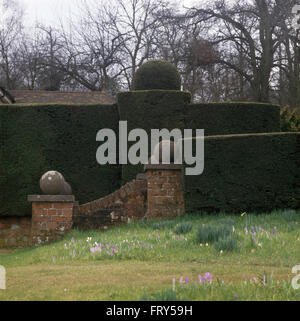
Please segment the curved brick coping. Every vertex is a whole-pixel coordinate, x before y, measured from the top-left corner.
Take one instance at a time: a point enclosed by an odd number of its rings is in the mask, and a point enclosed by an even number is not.
[[[75,202],[75,198],[74,195],[28,195],[28,196],[27,200],[30,202]]]
[[[147,170],[181,170],[183,168],[181,164],[148,164],[144,166],[144,170],[146,171]]]

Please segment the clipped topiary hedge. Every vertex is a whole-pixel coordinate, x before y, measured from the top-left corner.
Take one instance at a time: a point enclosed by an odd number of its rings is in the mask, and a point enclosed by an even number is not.
[[[138,128],[142,128],[147,132],[149,139],[149,157],[151,154],[150,145],[151,129],[161,129],[165,128],[169,130],[176,128],[183,129],[185,128],[185,124],[184,120],[187,107],[191,99],[190,93],[186,92],[178,91],[147,90],[149,91],[135,91],[119,93],[117,97],[119,110],[120,120],[127,120],[128,124],[128,132],[133,129]],[[124,182],[134,179],[137,173],[143,172],[143,165],[124,165],[122,168],[122,178]]]
[[[133,81],[133,90],[181,90],[181,78],[176,66],[166,61],[160,60],[153,60],[145,63],[137,70],[134,76]]]
[[[118,93],[118,105],[59,105],[55,104],[35,105],[0,105],[0,215],[31,215],[30,205],[27,201],[27,195],[40,193],[38,183],[42,174],[49,170],[59,170],[71,185],[76,199],[83,203],[97,199],[114,191],[123,183],[135,178],[137,173],[143,172],[143,165],[105,166],[100,166],[96,161],[96,151],[100,144],[96,139],[96,133],[102,128],[112,128],[118,135],[118,120],[128,120],[128,133],[131,129],[140,128],[145,129],[150,138],[151,129],[174,128],[205,129],[205,135],[240,134],[270,132],[280,132],[279,107],[268,104],[244,103],[190,104],[190,93],[172,90],[147,90]],[[294,202],[288,195],[295,195],[297,168],[295,158],[300,153],[295,146],[300,140],[288,134],[271,134],[269,135],[258,135],[211,137],[205,139],[205,171],[202,176],[186,176],[186,196],[187,211],[231,208],[239,210],[242,203],[249,209],[253,203],[256,207],[263,207],[265,197],[266,207],[273,204],[286,207]]]
[[[264,103],[232,102],[226,102],[224,103],[205,103],[191,104],[186,108],[185,123],[186,128],[197,129],[205,129],[205,136],[216,135],[241,134],[252,133],[280,132],[280,106]]]
[[[31,215],[30,205],[27,201],[27,194],[40,194],[39,181],[42,174],[49,170],[57,170],[62,173],[71,186],[76,199],[82,203],[87,202],[108,194],[120,187],[121,166],[100,166],[96,161],[96,151],[99,145],[96,141],[96,133],[102,128],[111,128],[118,132],[118,114],[116,105],[8,105],[0,107],[0,162],[1,166],[0,185],[0,216]]]
[[[204,151],[204,171],[202,175],[196,176],[185,176],[184,181],[185,205],[187,212],[205,211],[209,212],[224,211],[241,213],[245,211],[268,211],[273,209],[294,208],[300,208],[300,133],[269,133],[265,134],[231,135],[206,137]]]

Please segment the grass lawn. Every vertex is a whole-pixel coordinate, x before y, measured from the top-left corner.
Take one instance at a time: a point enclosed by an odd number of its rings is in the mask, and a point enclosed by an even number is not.
[[[267,214],[248,213],[243,215],[210,215],[202,213],[184,216],[175,220],[132,223],[104,231],[93,231],[81,232],[74,230],[61,241],[40,247],[9,251],[0,250],[0,264],[6,268],[7,280],[7,290],[0,290],[0,300],[160,300],[300,300],[300,290],[293,289],[291,281],[297,275],[292,273],[292,268],[296,265],[300,265],[300,211],[280,210]]]

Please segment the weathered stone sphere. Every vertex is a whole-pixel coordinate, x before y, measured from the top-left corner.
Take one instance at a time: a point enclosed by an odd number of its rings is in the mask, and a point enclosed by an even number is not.
[[[65,181],[63,187],[63,188],[60,193],[62,195],[72,195],[72,189],[69,183]]]
[[[166,164],[168,161],[167,154],[169,149],[170,151],[169,163],[174,163],[175,145],[173,141],[168,140],[164,140],[155,146],[152,157],[154,157],[159,163]],[[163,154],[163,152],[164,150],[166,155]]]
[[[63,175],[60,173],[56,171],[49,171],[44,174],[43,175],[40,180],[40,187],[43,193],[47,195],[59,195],[64,188],[65,181]]]

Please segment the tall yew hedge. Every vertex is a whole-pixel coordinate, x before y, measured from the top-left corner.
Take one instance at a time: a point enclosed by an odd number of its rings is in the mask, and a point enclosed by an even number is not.
[[[96,151],[99,145],[96,141],[96,133],[102,128],[110,128],[118,132],[118,114],[116,105],[55,105],[12,105],[0,107],[0,162],[1,166],[0,179],[0,215],[12,216],[17,215],[31,215],[30,205],[27,201],[27,195],[41,192],[39,188],[39,180],[42,174],[49,170],[57,170],[63,174],[72,187],[74,196],[82,203],[93,200],[112,192],[120,186],[121,170],[119,166],[100,166],[96,161]]]

